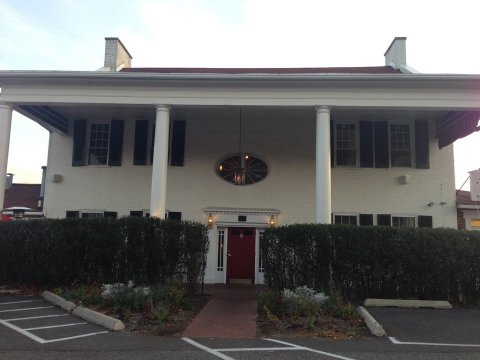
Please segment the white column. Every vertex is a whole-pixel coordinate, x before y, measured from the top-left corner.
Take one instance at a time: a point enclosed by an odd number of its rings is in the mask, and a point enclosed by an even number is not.
[[[166,203],[167,183],[168,154],[169,134],[169,122],[170,108],[163,105],[158,105],[156,108],[156,115],[154,149],[152,169],[152,179],[150,205],[150,215],[153,217],[157,217],[163,219],[165,216]]]
[[[0,103],[0,210],[3,209],[4,201],[5,188],[6,176],[8,157],[10,137],[12,116],[12,107],[4,103]]]
[[[321,106],[316,108],[316,208],[315,223],[331,224],[331,159],[330,136],[330,108],[326,106]]]

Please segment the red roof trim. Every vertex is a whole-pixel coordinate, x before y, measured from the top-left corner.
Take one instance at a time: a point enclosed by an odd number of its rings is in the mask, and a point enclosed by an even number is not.
[[[475,205],[480,207],[480,201],[475,201],[471,200],[471,196],[469,191],[459,190],[458,189],[456,196],[458,207],[460,207],[463,205]]]
[[[233,68],[123,68],[120,72],[145,73],[179,74],[328,74],[396,74],[401,74],[400,70],[396,70],[389,66],[381,66],[377,67],[338,67],[316,68]]]

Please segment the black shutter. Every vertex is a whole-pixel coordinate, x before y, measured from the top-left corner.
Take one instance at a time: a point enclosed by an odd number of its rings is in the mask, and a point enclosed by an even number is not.
[[[66,218],[79,218],[79,211],[66,211]]]
[[[135,128],[134,151],[134,158],[133,165],[146,165],[147,161],[147,153],[148,131],[148,120],[137,120],[135,124]]]
[[[330,155],[331,167],[334,167],[335,165],[335,150],[336,152],[335,145],[335,125],[333,121],[330,121],[330,149],[331,153]]]
[[[121,164],[122,153],[123,143],[123,134],[124,124],[123,120],[112,120],[110,130],[110,134],[109,157],[109,163],[108,161],[109,166],[120,166]]]
[[[86,131],[86,120],[74,120],[73,139],[73,147],[72,162],[72,166],[85,166],[85,153]]]
[[[373,162],[373,125],[371,121],[360,121],[359,127],[360,141],[360,167],[373,167],[374,163]]]
[[[378,122],[374,122],[374,140],[375,162],[375,168],[385,168],[389,167],[389,154],[388,123],[385,121],[380,121]]]
[[[369,226],[373,225],[373,215],[371,214],[360,214],[359,217],[359,222],[361,226]]]
[[[429,132],[428,121],[424,121],[417,120],[415,123],[415,150],[416,168],[425,169],[429,169]]]
[[[423,216],[419,215],[418,218],[418,227],[428,228],[432,228],[433,226],[433,221],[432,216]]]
[[[155,122],[152,127],[152,142],[150,154],[150,165],[154,164],[153,163],[154,152],[155,140],[155,132],[156,128],[155,127]]]
[[[172,128],[172,140],[171,147],[170,166],[184,166],[185,138],[185,134],[186,126],[185,121],[179,121],[175,120],[177,121],[173,121]]]
[[[391,215],[387,214],[378,214],[377,217],[377,225],[382,226],[391,226]]]

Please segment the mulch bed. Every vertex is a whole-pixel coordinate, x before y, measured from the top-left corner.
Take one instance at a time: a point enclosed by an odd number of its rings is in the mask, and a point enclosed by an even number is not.
[[[314,318],[316,319],[301,317],[287,317],[280,319],[271,314],[260,314],[257,323],[259,336],[276,338],[285,337],[315,337],[326,338],[334,340],[340,339],[361,338],[372,337],[364,322],[361,318],[345,318],[347,319],[336,318],[330,315],[324,315]]]
[[[125,331],[146,335],[165,336],[169,336],[180,337],[185,330],[194,318],[208,301],[210,297],[198,295],[196,295],[189,298],[189,301],[192,306],[190,310],[179,310],[177,313],[171,312],[165,322],[161,323],[156,322],[150,311],[131,314],[127,319],[123,320],[126,328]]]

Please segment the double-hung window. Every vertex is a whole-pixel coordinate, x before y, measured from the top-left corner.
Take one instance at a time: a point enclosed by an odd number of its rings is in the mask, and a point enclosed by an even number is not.
[[[88,155],[88,161],[89,165],[106,165],[108,161],[109,139],[109,123],[92,123],[90,126],[90,133]]]
[[[357,162],[356,155],[356,127],[354,123],[337,123],[335,126],[335,138],[336,166],[356,166]]]
[[[390,124],[390,162],[392,167],[411,167],[411,141],[410,124]]]
[[[96,121],[89,121],[82,119],[74,120],[73,129],[73,139],[72,166],[98,165],[121,166],[123,144],[124,120]]]

